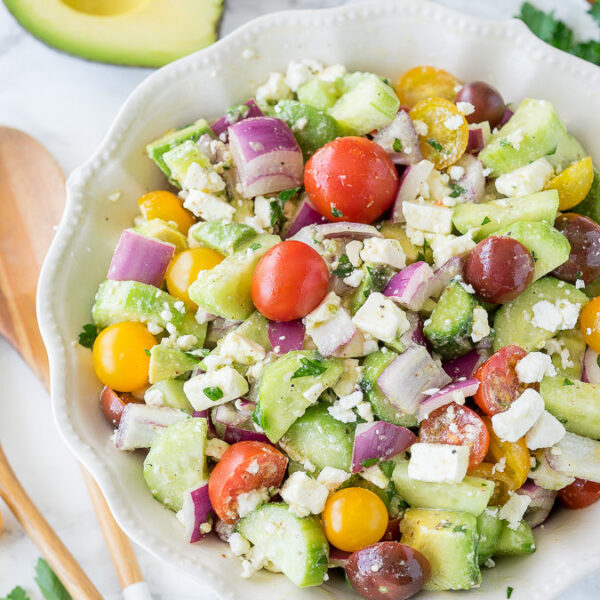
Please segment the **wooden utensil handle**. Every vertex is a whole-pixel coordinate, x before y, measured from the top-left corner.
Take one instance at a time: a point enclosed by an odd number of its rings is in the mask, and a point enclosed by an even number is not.
[[[95,587],[36,507],[20,484],[10,466],[0,446],[0,493],[5,501],[28,535],[40,550],[53,570],[75,600],[103,600],[102,596]]]

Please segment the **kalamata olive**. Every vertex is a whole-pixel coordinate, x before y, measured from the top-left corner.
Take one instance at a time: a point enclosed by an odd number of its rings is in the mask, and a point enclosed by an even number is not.
[[[390,519],[385,533],[381,541],[399,541],[401,536],[400,531],[400,523],[401,519]]]
[[[130,393],[117,393],[107,386],[105,386],[100,393],[100,402],[102,411],[108,422],[112,424],[114,427],[118,427],[120,422],[122,413],[126,405],[131,402],[138,402]]]
[[[571,245],[571,249],[568,261],[556,268],[551,274],[562,280],[573,283],[579,278],[587,284],[600,277],[600,226],[594,221],[588,217],[573,213],[565,213],[558,216],[555,222],[555,226],[567,239]]]
[[[431,568],[427,559],[419,552],[409,546],[395,542],[380,542],[355,552],[349,557],[346,566],[346,573],[353,588],[364,598],[368,600],[406,600],[421,590],[431,575]]]
[[[467,283],[471,284],[480,298],[488,302],[497,303],[505,303],[514,299],[529,286],[533,280],[535,272],[535,263],[532,255],[525,246],[513,238],[500,236],[490,236],[479,243],[470,253],[465,263],[464,276]]]
[[[468,102],[474,106],[474,112],[466,116],[466,120],[470,123],[479,123],[487,120],[493,129],[500,121],[504,113],[506,106],[502,97],[498,91],[487,83],[479,81],[475,81],[464,85],[459,91],[454,102]]]

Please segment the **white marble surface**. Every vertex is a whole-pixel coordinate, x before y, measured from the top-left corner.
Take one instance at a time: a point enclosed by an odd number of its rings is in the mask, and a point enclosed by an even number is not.
[[[150,71],[91,63],[55,51],[43,45],[20,28],[0,2],[0,124],[19,128],[38,138],[55,156],[67,174],[95,149],[120,105],[128,94]],[[59,438],[53,424],[47,395],[18,356],[4,341],[0,339],[0,364],[3,383],[0,414],[0,440],[23,484],[47,518],[108,600],[120,598],[118,582],[83,484],[77,464]],[[34,600],[41,598],[33,582],[33,568],[39,554],[1,500],[0,509],[4,523],[0,535],[0,598],[16,585],[25,586]],[[138,548],[139,559],[154,596],[165,600],[214,599],[210,592],[168,570],[145,552]],[[278,9],[340,5],[341,0],[229,0],[222,26],[222,33],[226,33],[255,16]],[[485,17],[510,17],[518,11],[519,0],[440,0],[442,4],[462,8]],[[595,34],[597,30],[583,14],[584,0],[536,0],[537,5],[555,8],[585,35]],[[589,600],[600,597],[600,573],[596,573],[562,595],[561,600]],[[517,588],[512,598],[520,600]]]

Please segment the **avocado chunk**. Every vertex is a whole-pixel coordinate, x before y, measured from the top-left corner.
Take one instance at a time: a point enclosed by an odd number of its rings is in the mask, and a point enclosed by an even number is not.
[[[569,211],[577,213],[587,216],[600,224],[600,172],[596,169],[594,169],[594,176],[591,188],[586,197],[583,201]]]
[[[555,332],[533,325],[531,321],[534,317],[533,306],[539,302],[545,300],[553,304],[561,300],[582,306],[588,302],[587,296],[572,285],[549,276],[547,276],[533,283],[514,300],[501,306],[495,315],[494,326],[496,335],[494,341],[493,349],[496,351],[505,346],[515,344],[529,352],[539,350],[544,347],[545,343],[556,335]]]
[[[406,512],[400,526],[402,542],[421,552],[429,561],[431,568],[431,577],[425,585],[426,590],[451,590],[470,589],[480,584],[481,578],[477,556],[477,546],[478,538],[476,517],[466,512],[410,508]]]
[[[193,412],[193,408],[186,396],[183,390],[184,381],[177,379],[163,379],[153,384],[146,390],[146,394],[154,393],[158,393],[163,405],[170,408],[175,408],[191,414]]]
[[[41,41],[60,50],[94,61],[147,67],[159,67],[194,52],[211,44],[217,39],[217,26],[221,16],[223,1],[219,0],[177,3],[175,11],[171,0],[123,0],[119,2],[94,2],[79,0],[6,0],[5,4],[20,24]]]
[[[505,235],[517,240],[531,252],[535,262],[535,280],[539,279],[567,261],[570,253],[570,245],[566,237],[548,223],[544,221],[518,221],[498,231],[494,235]]]
[[[241,223],[228,223],[221,221],[212,221],[208,222],[200,222],[192,226],[188,233],[189,237],[202,246],[210,248],[224,255],[231,254],[245,245],[257,235],[255,230],[248,225]]]
[[[169,180],[178,187],[182,187],[186,177],[189,168],[192,163],[197,163],[205,170],[210,171],[214,170],[209,159],[199,146],[190,140],[187,140],[180,144],[175,146],[167,151],[162,155],[162,160],[170,171]]]
[[[545,100],[529,99],[524,99],[508,122],[495,134],[481,152],[478,157],[486,167],[491,169],[494,177],[507,173],[554,152],[559,142],[567,132],[551,103]]]
[[[136,220],[136,224],[133,230],[141,235],[159,240],[165,242],[173,244],[176,249],[176,253],[186,250],[188,246],[187,238],[177,229],[171,226],[163,220],[159,219],[155,219],[147,220],[140,218]]]
[[[200,271],[196,280],[189,288],[188,293],[193,302],[210,313],[232,320],[244,320],[250,316],[254,310],[250,292],[253,272],[261,257],[272,247],[281,241],[277,235],[262,234],[253,239],[249,245],[243,247],[238,251],[228,256],[220,263],[210,270]]]
[[[177,377],[187,372],[193,370],[200,362],[200,358],[175,348],[169,347],[162,344],[157,344],[150,349],[149,382],[153,384],[160,381]]]
[[[554,190],[549,190],[526,196],[500,199],[478,204],[470,203],[459,204],[454,208],[453,223],[461,234],[474,229],[474,241],[479,241],[519,221],[544,221],[553,225],[558,212],[559,200],[558,192]]]
[[[298,100],[303,103],[314,107],[321,110],[326,110],[335,104],[339,96],[336,84],[332,81],[325,81],[317,78],[313,78],[300,86],[297,91]]]
[[[567,431],[586,437],[598,440],[600,439],[600,386],[560,376],[554,377],[545,377],[540,384],[540,393],[543,397],[546,409],[562,422]]]

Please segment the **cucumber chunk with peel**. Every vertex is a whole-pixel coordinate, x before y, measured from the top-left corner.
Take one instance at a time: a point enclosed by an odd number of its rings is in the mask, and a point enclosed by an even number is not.
[[[149,376],[149,383],[154,384],[163,380],[174,378],[194,369],[200,363],[200,358],[182,351],[176,348],[166,346],[162,344],[157,344],[151,348],[150,353]]]
[[[188,233],[189,237],[202,246],[207,247],[219,252],[224,255],[231,254],[236,251],[256,237],[256,231],[248,225],[241,223],[227,223],[222,221],[199,222],[191,227]]]

